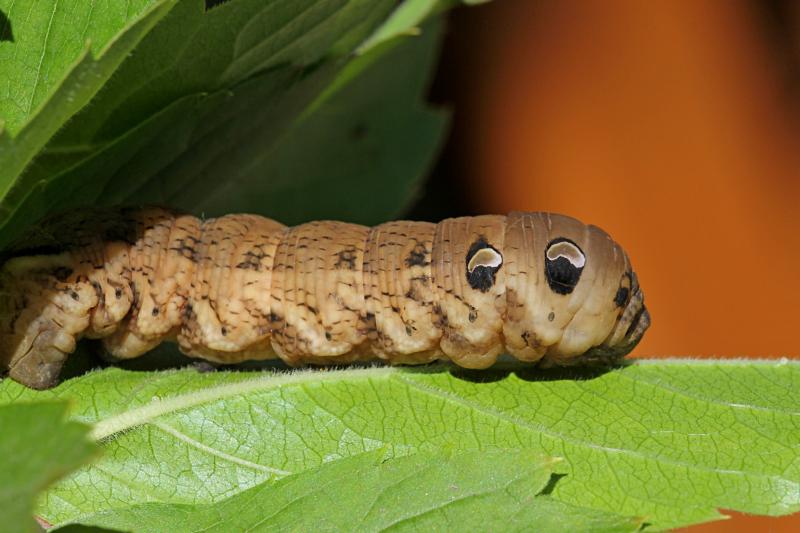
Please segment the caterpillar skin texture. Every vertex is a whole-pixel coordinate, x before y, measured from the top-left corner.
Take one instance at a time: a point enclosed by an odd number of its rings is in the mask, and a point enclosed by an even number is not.
[[[159,208],[69,213],[43,223],[9,252],[0,272],[0,366],[14,380],[38,390],[56,385],[62,365],[81,337],[100,339],[114,359],[137,358],[163,341],[174,341],[186,355],[225,364],[279,357],[289,365],[347,363],[378,358],[393,363],[415,364],[444,359],[466,368],[487,368],[505,351],[520,360],[547,366],[613,360],[630,352],[650,324],[640,288],[626,253],[601,229],[558,214],[529,213],[447,219],[439,223],[396,221],[370,228],[344,222],[318,221],[291,227],[255,215],[232,215],[205,220]]]

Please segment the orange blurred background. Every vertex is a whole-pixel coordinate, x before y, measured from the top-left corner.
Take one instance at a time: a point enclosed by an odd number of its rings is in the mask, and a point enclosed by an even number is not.
[[[477,8],[458,10],[452,18],[432,99],[454,107],[454,129],[442,159],[415,215],[429,213],[438,205],[445,215],[534,210],[562,212],[603,227],[628,251],[641,281],[654,323],[635,353],[639,356],[800,357],[800,89],[800,3],[792,1],[664,0],[565,1],[499,0]],[[799,517],[768,519],[738,516],[734,520],[696,527],[692,531],[800,530]],[[462,212],[446,212],[452,204]]]
[[[433,99],[454,106],[454,130],[436,174],[446,174],[439,197],[461,195],[468,212],[504,213],[515,209],[563,212],[605,228],[629,253],[642,285],[654,324],[635,353],[640,356],[799,357],[800,313],[800,93],[794,77],[800,67],[800,46],[778,46],[762,2],[716,0],[640,1],[636,0],[543,2],[527,0],[501,0],[476,8],[458,10],[452,19]],[[794,27],[800,35],[800,3],[791,3]]]

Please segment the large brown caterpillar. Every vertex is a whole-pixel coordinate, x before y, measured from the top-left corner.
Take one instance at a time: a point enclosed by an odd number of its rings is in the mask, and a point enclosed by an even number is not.
[[[488,368],[504,350],[522,361],[559,365],[617,358],[630,352],[650,324],[643,297],[626,254],[604,231],[565,216],[542,213],[518,213],[448,219],[438,223],[395,221],[372,227],[324,220],[291,227],[255,215],[232,215],[206,220],[158,208],[71,213],[46,222],[10,251],[0,274],[0,367],[14,379],[35,389],[55,385],[62,365],[80,337],[101,338],[110,355],[122,359],[140,356],[164,340],[176,341],[183,353],[221,364],[279,357],[290,365],[343,363],[378,358],[394,363],[421,363],[446,358],[465,368]]]

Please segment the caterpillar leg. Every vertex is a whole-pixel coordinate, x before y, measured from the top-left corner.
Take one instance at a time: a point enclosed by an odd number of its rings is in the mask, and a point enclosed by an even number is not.
[[[62,256],[36,256],[10,260],[2,271],[0,282],[0,366],[12,379],[32,388],[43,389],[54,385],[68,355],[74,351],[77,338],[89,327],[91,311],[98,305],[98,295],[89,280],[70,282],[64,281],[71,271],[64,265],[66,258]]]

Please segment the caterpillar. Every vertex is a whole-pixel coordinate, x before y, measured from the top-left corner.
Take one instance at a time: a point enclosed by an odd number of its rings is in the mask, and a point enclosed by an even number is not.
[[[601,229],[558,214],[514,212],[506,216],[491,215],[445,219],[440,223],[393,221],[370,228],[345,222],[318,221],[290,227],[260,216],[240,214],[205,220],[163,208],[151,207],[74,212],[50,218],[7,251],[0,274],[0,369],[14,380],[36,389],[55,386],[62,366],[80,338],[100,339],[108,353],[117,360],[138,357],[164,341],[174,341],[186,355],[221,364],[278,357],[290,365],[343,364],[377,358],[391,363],[416,364],[442,359],[473,370],[491,366],[504,351],[522,361],[547,366],[613,361],[625,355],[638,343],[650,322],[638,281],[625,252]]]

